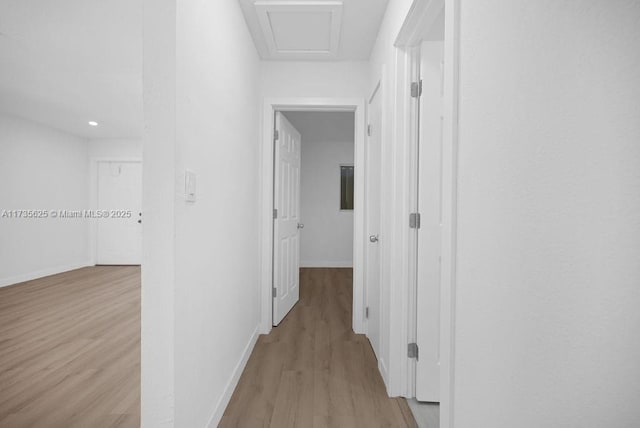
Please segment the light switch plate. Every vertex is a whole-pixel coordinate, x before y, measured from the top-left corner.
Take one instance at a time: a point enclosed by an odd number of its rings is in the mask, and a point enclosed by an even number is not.
[[[196,202],[196,173],[187,169],[185,172],[185,200],[188,202]]]

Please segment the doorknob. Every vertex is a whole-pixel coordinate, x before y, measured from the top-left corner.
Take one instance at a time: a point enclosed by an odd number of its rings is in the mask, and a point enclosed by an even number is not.
[[[304,224],[302,223],[298,223],[297,226],[298,229],[302,229],[304,228]]]
[[[369,239],[370,241],[370,242],[374,243],[378,242],[379,238],[378,240],[378,235],[370,235]]]

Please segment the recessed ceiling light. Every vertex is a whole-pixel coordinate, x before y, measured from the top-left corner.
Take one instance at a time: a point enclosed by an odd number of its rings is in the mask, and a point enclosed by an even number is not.
[[[89,121],[88,124],[91,126],[98,126],[98,122],[93,121]]]

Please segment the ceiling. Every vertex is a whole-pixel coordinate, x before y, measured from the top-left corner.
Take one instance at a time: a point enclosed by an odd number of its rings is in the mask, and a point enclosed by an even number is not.
[[[0,5],[0,112],[22,117],[86,138],[141,138],[143,122],[142,91],[142,0],[1,0]],[[284,1],[268,0],[239,0],[258,51],[263,59],[316,60],[366,60],[370,55],[388,0],[333,0],[329,1],[307,0]],[[263,27],[266,22],[270,39],[268,44]],[[99,122],[97,127],[88,126],[89,121]]]
[[[1,0],[0,5],[0,111],[32,120],[85,138],[136,138],[142,135],[142,4],[140,0]],[[100,123],[97,127],[88,126],[88,120]]]
[[[376,38],[386,7],[388,0],[239,0],[247,23],[261,58],[268,60],[364,60],[368,59]]]

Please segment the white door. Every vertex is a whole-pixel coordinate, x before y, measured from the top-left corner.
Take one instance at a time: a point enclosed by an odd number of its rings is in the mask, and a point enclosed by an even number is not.
[[[381,305],[380,301],[381,297],[380,287],[381,283],[380,252],[380,246],[379,241],[380,237],[381,181],[380,177],[381,171],[381,91],[379,85],[369,101],[368,112],[368,139],[366,147],[366,173],[365,183],[366,227],[368,237],[365,257],[365,283],[368,318],[367,319],[367,335],[377,358],[380,358]]]
[[[301,150],[301,135],[281,113],[276,112],[276,131],[278,137],[275,141],[274,184],[274,222],[273,277],[273,325],[277,326],[297,302],[299,298],[299,290],[300,214],[300,172]]]
[[[142,197],[142,166],[140,162],[112,162],[97,162],[98,176],[97,208],[99,212],[108,214],[108,216],[96,219],[96,263],[110,265],[139,265],[141,261],[142,235],[141,215]]]
[[[421,49],[421,64],[422,94],[420,100],[420,128],[418,172],[418,209],[421,215],[421,224],[418,233],[417,314],[417,343],[420,351],[416,365],[416,398],[421,401],[440,402],[440,360],[439,343],[440,321],[440,271],[441,229],[442,135],[442,111],[443,107],[442,92],[442,76],[443,42],[423,42]]]

